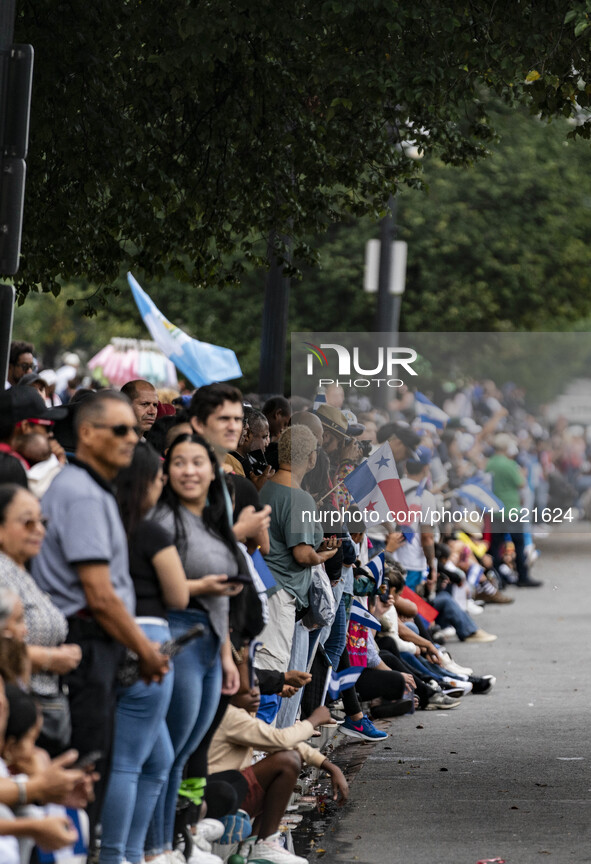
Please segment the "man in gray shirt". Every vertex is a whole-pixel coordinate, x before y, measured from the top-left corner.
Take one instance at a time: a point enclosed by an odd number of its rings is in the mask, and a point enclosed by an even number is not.
[[[129,571],[127,543],[112,485],[120,469],[130,464],[140,434],[128,397],[105,390],[81,402],[76,418],[77,443],[76,456],[57,476],[42,500],[42,508],[49,521],[47,535],[39,556],[34,560],[32,574],[40,588],[49,594],[68,619],[69,629],[68,641],[79,644],[82,650],[82,662],[64,679],[68,687],[72,725],[72,744],[82,755],[99,750],[102,756],[95,764],[102,777],[95,788],[95,800],[89,809],[92,836],[99,816],[108,777],[116,699],[116,674],[125,646],[138,655],[143,680],[159,682],[168,670],[167,660],[148,639],[134,620],[135,596]]]

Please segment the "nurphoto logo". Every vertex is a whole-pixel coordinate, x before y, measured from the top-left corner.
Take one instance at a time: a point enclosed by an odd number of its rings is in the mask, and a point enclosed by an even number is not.
[[[307,356],[306,376],[313,376],[319,367],[324,374],[332,374],[337,376],[318,378],[318,387],[334,384],[344,387],[366,388],[371,386],[398,388],[404,386],[405,382],[400,378],[394,376],[396,372],[400,374],[402,370],[413,377],[418,374],[411,366],[417,359],[417,353],[414,349],[405,347],[374,347],[370,358],[366,349],[362,359],[359,346],[353,346],[351,350],[341,344],[332,342],[316,344],[304,340]],[[332,352],[329,360],[326,352]],[[362,377],[357,378],[350,377],[354,374]]]

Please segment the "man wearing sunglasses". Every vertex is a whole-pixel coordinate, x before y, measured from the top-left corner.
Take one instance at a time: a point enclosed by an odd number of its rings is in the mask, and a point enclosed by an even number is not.
[[[36,371],[36,363],[34,357],[34,347],[31,343],[20,341],[12,341],[10,347],[8,371],[8,384],[14,387],[25,374]]]
[[[117,668],[127,647],[139,657],[142,677],[147,682],[160,682],[168,670],[168,661],[147,638],[135,621],[135,593],[129,572],[127,541],[114,494],[113,484],[120,470],[130,464],[141,433],[129,400],[124,394],[104,390],[81,401],[75,420],[77,439],[76,455],[55,479],[42,500],[43,513],[50,521],[43,547],[33,566],[33,576],[41,588],[49,593],[68,620],[69,630],[68,641],[78,644],[82,650],[82,660],[78,668],[67,676],[72,724],[72,744],[83,756],[92,751],[101,751],[95,767],[102,777],[95,787],[96,800],[88,810],[93,837],[101,807],[109,772],[116,699]]]

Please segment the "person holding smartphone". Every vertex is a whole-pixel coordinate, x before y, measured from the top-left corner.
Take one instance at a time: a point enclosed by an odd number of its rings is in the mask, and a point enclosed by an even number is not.
[[[176,638],[198,622],[204,626],[204,636],[188,645],[175,660],[173,693],[167,717],[167,724],[174,751],[174,760],[167,783],[160,794],[146,840],[146,855],[157,855],[172,848],[176,800],[184,765],[211,726],[222,694],[232,695],[239,687],[238,671],[233,661],[229,635],[229,599],[242,591],[240,568],[241,559],[229,518],[225,492],[214,451],[200,434],[179,435],[169,448],[164,464],[164,473],[167,479],[161,498],[153,513],[154,520],[173,534],[186,575],[190,598],[187,609],[173,609],[169,614],[170,632]]]
[[[139,679],[129,686],[120,686],[117,701],[112,767],[103,807],[100,864],[119,864],[123,860],[136,863],[142,860],[146,833],[160,792],[167,779],[175,756],[165,719],[173,691],[174,673],[173,668],[158,687]],[[117,488],[117,499],[129,546],[129,567],[136,598],[136,622],[153,644],[169,641],[171,637],[168,621],[168,609],[185,609],[189,600],[188,585],[172,531],[146,515],[159,501],[163,486],[162,462],[158,454],[147,442],[136,447],[131,464],[119,473]]]

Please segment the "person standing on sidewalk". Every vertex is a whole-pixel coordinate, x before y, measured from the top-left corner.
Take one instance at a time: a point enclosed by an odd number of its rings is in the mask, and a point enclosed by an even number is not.
[[[81,402],[76,419],[77,443],[76,456],[57,476],[42,500],[42,509],[49,522],[45,543],[33,564],[32,575],[41,589],[47,592],[68,620],[69,630],[67,641],[80,645],[82,652],[81,664],[63,679],[68,688],[72,727],[71,745],[83,756],[93,751],[101,752],[95,766],[101,776],[95,787],[95,800],[88,808],[92,847],[109,773],[116,700],[116,671],[126,647],[138,655],[142,678],[147,682],[160,682],[168,670],[168,662],[135,622],[135,593],[129,571],[127,542],[112,485],[119,471],[130,464],[140,433],[128,398],[118,392],[104,391]]]

